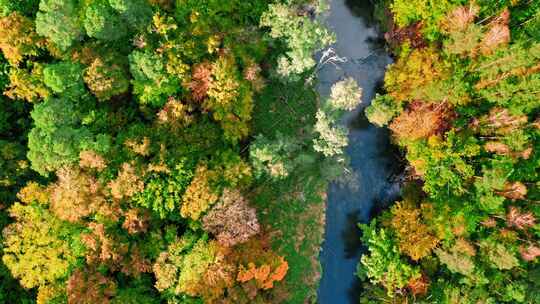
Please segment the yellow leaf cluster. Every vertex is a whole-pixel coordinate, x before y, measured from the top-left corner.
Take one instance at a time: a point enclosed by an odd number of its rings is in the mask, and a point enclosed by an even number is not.
[[[196,170],[195,175],[191,183],[188,187],[183,197],[181,212],[181,216],[185,218],[190,218],[194,220],[198,220],[203,212],[205,212],[210,206],[216,202],[219,197],[211,189],[209,181],[211,174],[210,170],[204,165],[199,165]]]
[[[2,260],[14,277],[18,279],[23,287],[30,288],[47,285],[65,276],[74,259],[68,243],[59,238],[60,221],[40,206],[30,205],[26,206],[16,202],[9,210],[11,216],[16,219],[15,223],[9,225],[3,230],[4,243]]]
[[[0,19],[0,48],[3,52],[6,59],[13,65],[17,65],[22,61],[23,56],[34,55],[38,55],[38,49],[44,45],[44,40],[35,33],[33,21],[15,11],[11,13],[11,14]]]
[[[393,217],[390,223],[392,227],[396,232],[399,242],[399,247],[401,251],[409,256],[416,261],[430,254],[433,249],[435,248],[439,241],[432,233],[427,225],[422,222],[421,217],[421,210],[407,205],[405,203],[401,202],[395,205],[391,210]]]

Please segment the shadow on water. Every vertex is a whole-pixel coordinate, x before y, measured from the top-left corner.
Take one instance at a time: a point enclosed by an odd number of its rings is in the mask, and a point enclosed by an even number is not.
[[[388,205],[399,197],[400,189],[399,175],[402,170],[399,152],[391,144],[388,131],[371,125],[364,114],[364,109],[382,86],[386,66],[393,61],[385,51],[382,36],[378,30],[373,17],[373,6],[369,0],[330,0],[330,11],[326,19],[327,26],[336,34],[337,42],[333,47],[339,56],[348,59],[345,63],[324,66],[319,72],[319,92],[323,98],[328,95],[332,84],[346,77],[353,77],[363,89],[362,105],[343,120],[349,129],[349,145],[347,149],[351,168],[357,176],[358,190],[333,184],[329,186],[326,214],[325,238],[320,257],[323,273],[318,293],[318,303],[323,304],[339,304],[358,303],[358,298],[362,288],[361,283],[355,275],[356,267],[361,255],[365,250],[360,240],[361,233],[358,227],[358,222],[367,223],[373,212],[380,212],[381,208]]]
[[[349,121],[348,126],[350,129],[357,130],[366,130],[371,127],[373,127],[373,126],[368,120],[366,116],[364,111],[361,111],[358,115],[358,116]]]
[[[361,252],[361,248],[362,244],[360,238],[360,231],[357,224],[361,221],[360,215],[360,211],[358,210],[347,214],[347,219],[346,230],[342,231],[342,237],[344,241],[345,245],[345,258],[350,259],[358,256]]]
[[[363,0],[345,0],[345,4],[349,9],[354,16],[362,19],[366,26],[371,27],[376,26],[374,15],[374,5],[368,0],[367,1]]]

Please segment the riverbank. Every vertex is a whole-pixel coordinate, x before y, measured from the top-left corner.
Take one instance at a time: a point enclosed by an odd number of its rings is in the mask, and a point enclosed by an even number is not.
[[[346,116],[343,122],[349,129],[349,142],[347,153],[355,177],[350,185],[331,184],[328,190],[325,237],[320,257],[323,273],[318,293],[318,299],[321,304],[344,304],[357,302],[359,289],[358,281],[354,274],[358,259],[362,252],[357,222],[368,222],[373,207],[393,200],[399,193],[399,185],[391,180],[399,171],[399,160],[389,140],[389,132],[371,125],[366,119],[363,111],[371,102],[385,73],[386,66],[393,61],[385,51],[382,35],[373,19],[373,7],[370,1],[356,1],[335,0],[330,2],[330,9],[326,22],[330,30],[336,34],[337,42],[333,47],[337,55],[346,61],[326,65],[319,72],[319,91],[322,96],[327,96],[332,83],[347,77],[353,77],[363,90],[362,104]]]
[[[361,258],[357,273],[363,282],[360,303],[518,303],[537,304],[540,298],[539,261],[540,253],[538,227],[540,192],[540,90],[540,3],[532,1],[418,1],[413,9],[402,0],[384,0],[393,25],[386,37],[396,54],[396,62],[389,67],[384,80],[384,93],[374,99],[367,113],[370,121],[391,131],[391,136],[404,152],[408,165],[408,184],[402,199],[362,228],[362,241],[369,248]]]
[[[294,171],[287,179],[277,182],[261,182],[256,185],[252,194],[252,203],[257,207],[259,220],[266,227],[273,249],[281,255],[285,256],[289,264],[289,271],[283,282],[277,283],[273,292],[276,302],[282,301],[286,303],[295,304],[312,303],[316,298],[316,291],[321,275],[321,267],[318,259],[324,231],[326,193],[322,190],[327,188],[328,183],[320,174],[318,164],[314,164],[306,170]],[[269,137],[275,137],[277,133],[293,137],[309,132],[308,128],[314,123],[315,113],[318,107],[317,95],[312,87],[301,81],[294,84],[290,83],[286,86],[280,83],[275,83],[266,89],[278,96],[268,96],[268,101],[263,101],[255,105],[254,114],[255,128],[259,133]]]

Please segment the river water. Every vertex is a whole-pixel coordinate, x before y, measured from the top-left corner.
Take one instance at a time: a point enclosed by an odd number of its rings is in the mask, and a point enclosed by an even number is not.
[[[327,26],[337,35],[337,42],[333,47],[337,55],[344,58],[346,62],[340,62],[325,64],[318,73],[320,94],[324,97],[328,95],[332,84],[346,77],[353,77],[363,89],[362,104],[345,118],[343,123],[347,125],[350,131],[348,153],[356,178],[357,187],[346,187],[335,184],[330,185],[327,202],[325,239],[320,256],[323,272],[318,293],[318,304],[339,304],[358,303],[358,298],[361,287],[354,274],[358,262],[363,250],[360,240],[360,233],[356,223],[368,221],[373,210],[395,199],[399,193],[399,182],[394,178],[400,171],[399,161],[395,149],[390,145],[387,131],[369,124],[364,115],[363,110],[374,96],[377,89],[381,85],[387,65],[393,62],[384,49],[381,36],[372,17],[373,7],[369,0],[330,0],[330,10],[326,18]]]

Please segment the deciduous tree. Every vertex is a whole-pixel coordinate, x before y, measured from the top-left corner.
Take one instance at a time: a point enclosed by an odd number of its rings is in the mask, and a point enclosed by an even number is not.
[[[111,41],[117,40],[126,35],[126,28],[122,25],[122,20],[115,10],[109,5],[109,1],[105,0],[98,0],[90,3],[85,10],[85,18],[83,23],[86,30],[87,35],[100,40]]]
[[[200,163],[196,170],[193,179],[187,188],[184,195],[183,195],[180,213],[184,218],[190,218],[194,220],[198,220],[202,214],[212,205],[217,201],[219,197],[210,186],[209,180],[210,178],[210,172],[206,166]]]
[[[6,227],[3,232],[4,243],[2,260],[10,270],[14,277],[18,279],[23,287],[31,288],[50,284],[66,276],[69,268],[76,262],[68,242],[59,235],[62,223],[57,219],[43,206],[31,205],[24,205],[16,203],[8,210],[16,222]]]
[[[211,81],[208,87],[207,93],[208,97],[204,102],[203,107],[212,112],[212,117],[219,122],[224,132],[225,138],[233,142],[236,142],[248,135],[250,122],[253,108],[253,93],[248,84],[242,81],[233,56],[222,56],[213,64]]]
[[[41,0],[39,7],[39,11],[36,16],[36,30],[39,35],[46,37],[60,49],[64,50],[70,47],[76,42],[83,38],[84,32],[83,26],[79,19],[80,5],[79,1],[73,0]]]
[[[257,218],[255,209],[249,206],[247,201],[238,190],[225,189],[220,199],[202,219],[203,228],[215,236],[220,245],[228,247],[247,241],[251,237],[259,232],[260,228]]]
[[[66,285],[66,289],[69,303],[78,304],[82,304],[101,303],[108,304],[113,296],[114,296],[118,285],[110,278],[105,276],[95,269],[84,269],[80,270],[77,268],[69,278]]]
[[[43,71],[43,78],[44,82],[53,92],[62,96],[76,100],[82,96],[86,91],[83,80],[83,67],[79,64],[68,62],[62,62],[58,63],[46,65]]]
[[[362,278],[367,278],[373,283],[382,285],[386,288],[388,296],[392,297],[397,289],[403,288],[412,280],[421,277],[418,268],[406,262],[401,256],[397,245],[391,237],[386,229],[382,229],[376,228],[376,223],[374,220],[369,226],[365,225],[361,226],[363,233],[362,240],[369,245],[368,249],[369,253],[363,255],[357,269],[357,275]]]
[[[34,30],[34,25],[31,19],[28,18],[15,11],[7,16],[0,18],[0,47],[5,57],[12,65],[16,66],[22,61],[25,56],[34,56],[38,55],[39,50],[44,44],[44,40],[37,35]]]
[[[395,231],[398,239],[398,244],[400,251],[410,256],[414,260],[416,261],[430,254],[432,250],[436,247],[439,241],[432,233],[427,225],[422,222],[420,209],[408,206],[406,202],[398,203],[391,210],[392,215],[391,226]]]

